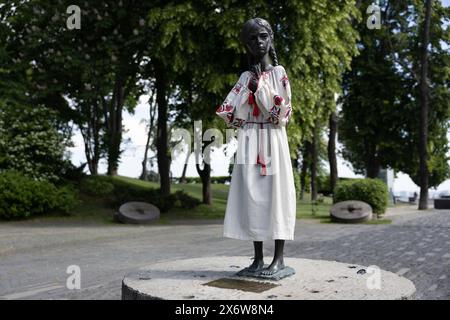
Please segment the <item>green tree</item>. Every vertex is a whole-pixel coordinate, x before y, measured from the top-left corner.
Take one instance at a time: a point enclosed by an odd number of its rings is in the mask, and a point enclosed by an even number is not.
[[[339,136],[344,145],[343,155],[358,171],[366,173],[368,177],[376,177],[381,167],[390,167],[409,174],[416,184],[420,184],[419,180],[419,124],[422,117],[420,111],[421,94],[419,90],[421,58],[420,54],[422,25],[425,10],[422,2],[418,1],[411,3],[407,1],[381,1],[382,22],[380,30],[370,30],[363,25],[358,25],[361,38],[359,45],[360,55],[352,61],[352,70],[345,75],[343,109],[341,114]],[[450,115],[448,107],[449,96],[448,85],[448,54],[445,49],[448,44],[448,36],[445,30],[445,21],[448,21],[448,9],[443,8],[438,1],[434,1],[430,26],[429,67],[430,103],[433,107],[429,111],[427,144],[430,156],[427,167],[429,172],[429,186],[436,186],[449,176],[449,168],[447,162],[448,142],[446,136]],[[361,10],[365,11],[371,1],[365,1],[361,6]]]
[[[47,1],[34,0],[25,2],[11,1],[0,9],[2,25],[0,30],[9,64],[14,66],[12,74],[26,84],[26,90],[30,92],[28,101],[37,102],[58,110],[61,117],[68,122],[73,121],[79,128],[84,138],[86,155],[91,173],[96,174],[99,159],[105,154],[108,159],[108,173],[115,176],[120,161],[122,136],[122,113],[124,109],[133,110],[141,88],[138,83],[142,69],[146,64],[146,53],[150,47],[152,34],[149,30],[144,17],[153,3],[137,1],[120,1],[116,3],[101,1],[80,4],[82,16],[82,25],[80,30],[67,30],[66,25],[66,8],[73,3],[65,0],[52,4]]]

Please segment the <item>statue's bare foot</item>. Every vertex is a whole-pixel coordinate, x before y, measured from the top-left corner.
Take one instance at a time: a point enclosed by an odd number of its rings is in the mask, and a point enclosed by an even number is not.
[[[254,259],[253,263],[248,267],[245,270],[249,272],[257,272],[263,269],[264,265],[264,263],[263,259]]]
[[[272,275],[284,269],[285,268],[284,261],[280,259],[276,259],[266,268],[261,272],[261,275],[268,276]]]
[[[248,273],[256,273],[264,269],[264,262],[262,258],[260,259],[254,259],[253,263],[249,266],[243,269],[236,274],[239,275],[248,275]]]

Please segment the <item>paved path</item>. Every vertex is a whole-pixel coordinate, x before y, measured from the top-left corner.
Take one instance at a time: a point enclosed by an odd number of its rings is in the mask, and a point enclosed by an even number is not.
[[[222,221],[188,221],[165,225],[139,226],[103,225],[62,222],[28,222],[0,223],[0,299],[120,299],[121,280],[125,274],[152,263],[167,260],[211,256],[224,256],[242,255],[252,257],[252,243],[221,238]],[[392,209],[388,214],[394,221],[389,225],[361,225],[323,224],[313,220],[297,220],[296,240],[286,243],[285,256],[328,260],[365,265],[376,265],[383,269],[397,273],[413,281],[417,288],[417,299],[450,299],[450,210],[418,212],[408,207]],[[70,290],[66,288],[67,268],[71,265],[78,265],[81,271],[81,290]],[[273,250],[273,243],[267,243],[265,250],[268,263]]]

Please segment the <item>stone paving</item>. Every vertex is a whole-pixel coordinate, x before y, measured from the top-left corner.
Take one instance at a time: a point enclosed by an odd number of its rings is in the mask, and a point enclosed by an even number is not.
[[[63,222],[26,222],[0,223],[0,299],[121,299],[121,281],[124,275],[152,263],[176,259],[216,256],[248,256],[250,264],[252,253],[252,243],[222,238],[222,221],[181,221],[176,223],[141,226],[103,225]],[[296,239],[286,243],[285,255],[291,257],[332,260],[369,266],[375,265],[385,270],[397,273],[413,281],[417,288],[416,299],[450,299],[450,210],[431,210],[418,212],[414,207],[405,206],[388,210],[386,217],[392,219],[394,223],[387,225],[370,225],[322,224],[315,220],[297,220]],[[71,275],[66,272],[69,265],[78,265],[81,271],[81,289],[68,290],[66,286],[67,278]],[[266,243],[265,251],[269,263],[273,250],[273,243]]]

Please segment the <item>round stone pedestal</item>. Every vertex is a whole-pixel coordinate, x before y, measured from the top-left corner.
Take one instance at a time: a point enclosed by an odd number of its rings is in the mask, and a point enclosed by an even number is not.
[[[247,257],[234,256],[230,257],[213,257],[179,260],[156,263],[134,273],[125,276],[122,283],[122,300],[167,299],[171,300],[200,299],[240,300],[291,299],[301,300],[306,299],[388,299],[412,299],[415,292],[415,286],[410,280],[387,271],[381,270],[375,266],[363,266],[331,261],[290,258],[285,258],[285,264],[295,270],[296,274],[278,281],[262,280],[248,277],[236,276],[237,272],[253,261]]]

